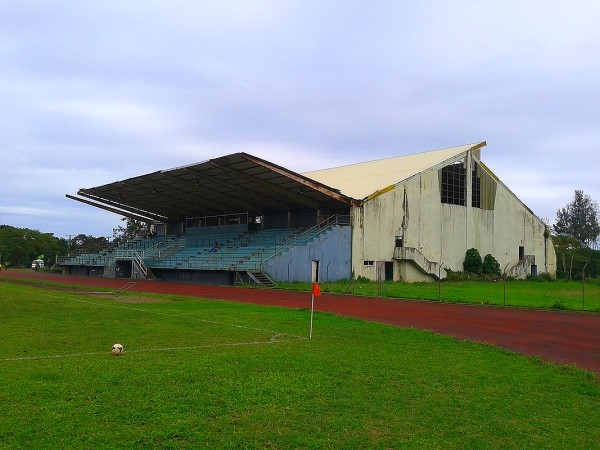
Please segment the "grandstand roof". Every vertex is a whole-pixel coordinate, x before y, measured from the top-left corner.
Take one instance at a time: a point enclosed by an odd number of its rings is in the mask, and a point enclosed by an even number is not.
[[[308,172],[300,174],[246,153],[236,153],[199,163],[151,173],[97,187],[78,190],[79,197],[66,195],[72,199],[138,220],[176,221],[191,217],[197,217],[248,212],[258,214],[270,211],[281,211],[306,208],[315,209],[326,209],[349,205],[357,206],[374,194],[435,166],[446,164],[450,161],[462,157],[467,151],[482,148],[487,143],[481,142],[449,148]]]
[[[346,205],[356,205],[360,203],[335,189],[277,165],[245,153],[237,153],[194,164],[155,172],[96,187],[78,190],[79,197],[66,195],[72,199],[139,220],[175,221],[189,217],[195,217],[246,212],[261,214],[266,211],[297,209],[305,208],[318,209],[334,208]]]

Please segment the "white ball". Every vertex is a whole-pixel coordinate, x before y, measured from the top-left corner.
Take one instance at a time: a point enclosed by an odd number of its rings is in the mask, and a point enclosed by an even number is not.
[[[119,344],[114,344],[112,347],[111,352],[113,356],[118,356],[123,354],[124,350],[124,349],[123,345]]]

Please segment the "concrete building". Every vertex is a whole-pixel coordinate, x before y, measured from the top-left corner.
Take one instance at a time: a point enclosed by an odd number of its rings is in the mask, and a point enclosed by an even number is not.
[[[518,278],[541,273],[556,274],[556,258],[547,227],[493,173],[481,160],[481,150],[487,143],[478,143],[321,170],[300,174],[245,153],[237,153],[196,164],[153,173],[89,189],[81,189],[72,199],[151,224],[154,237],[135,241],[113,252],[60,259],[60,263],[68,272],[102,276],[145,277],[150,273],[164,279],[215,284],[233,284],[239,280],[327,281],[363,277],[374,280],[432,281],[447,276],[444,269],[461,270],[467,249],[476,248],[482,256],[492,254],[508,274]],[[216,239],[225,244],[217,255],[209,248]]]
[[[430,281],[438,276],[445,277],[444,268],[461,271],[466,251],[475,247],[482,255],[491,254],[510,275],[523,279],[528,274],[548,273],[555,276],[556,260],[554,249],[545,224],[533,214],[481,160],[481,149],[487,143],[481,142],[456,147],[305,173],[304,175],[327,185],[338,188],[345,195],[361,200],[360,206],[352,207],[352,263],[354,275],[374,279],[388,279],[410,281]]]

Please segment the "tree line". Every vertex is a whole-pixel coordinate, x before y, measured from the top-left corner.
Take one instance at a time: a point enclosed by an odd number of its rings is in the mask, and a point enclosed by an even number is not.
[[[599,243],[600,229],[599,218],[600,214],[597,202],[580,190],[576,190],[572,201],[557,211],[555,223],[553,227],[554,234],[553,238],[557,259],[557,278],[580,279],[586,277],[600,278],[600,256]]]
[[[46,233],[25,228],[19,228],[7,225],[0,225],[0,265],[15,268],[31,267],[32,262],[37,259],[42,259],[47,267],[53,266],[57,256],[64,256],[69,254],[90,253],[95,253],[128,240],[139,235],[147,234],[147,224],[124,218],[126,224],[113,229],[113,236],[112,243],[107,237],[96,237],[89,235],[81,234],[65,238],[57,237],[52,233]]]

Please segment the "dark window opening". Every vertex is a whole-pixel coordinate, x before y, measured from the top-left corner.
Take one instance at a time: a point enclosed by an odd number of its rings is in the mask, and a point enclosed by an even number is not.
[[[481,179],[477,175],[477,170],[472,170],[472,207],[481,208]]]
[[[519,246],[519,261],[523,261],[525,259],[525,255],[524,246]]]
[[[462,162],[461,162],[441,168],[441,201],[442,203],[466,206],[466,170]]]

